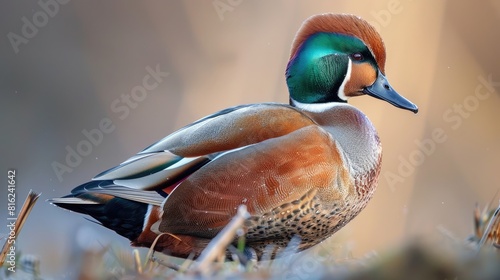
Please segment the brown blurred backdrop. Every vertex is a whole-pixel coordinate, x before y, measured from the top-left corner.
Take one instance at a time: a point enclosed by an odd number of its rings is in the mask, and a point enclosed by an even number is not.
[[[366,113],[378,129],[384,148],[383,168],[377,192],[370,204],[358,217],[323,245],[349,248],[356,257],[372,251],[384,251],[414,236],[441,236],[437,228],[444,227],[461,239],[472,233],[472,211],[475,203],[485,204],[492,200],[499,188],[500,93],[500,1],[474,1],[388,0],[364,1],[228,1],[73,1],[55,5],[55,0],[27,1],[7,1],[1,10],[0,75],[1,173],[4,187],[0,187],[0,236],[6,235],[6,185],[8,167],[17,169],[17,199],[19,208],[29,189],[43,193],[16,243],[22,252],[42,257],[42,273],[57,278],[72,278],[69,272],[78,259],[75,253],[82,244],[94,239],[103,244],[110,242],[127,244],[126,240],[105,229],[86,221],[82,217],[51,206],[44,200],[63,195],[103,170],[116,165],[155,141],[186,124],[223,108],[244,103],[269,102],[288,102],[284,74],[291,42],[302,21],[311,15],[324,12],[353,13],[373,23],[381,33],[388,50],[386,72],[393,87],[421,107],[418,116],[371,98],[357,98],[351,102]],[[68,146],[74,150],[86,138],[82,132],[99,128],[99,124],[105,117],[111,120],[114,130],[106,134],[72,170],[58,177],[53,170],[54,161],[65,165]],[[128,115],[116,107],[127,105],[121,96],[130,94],[147,73],[146,67],[170,73],[140,101],[128,106]],[[36,29],[24,27],[29,21]]]

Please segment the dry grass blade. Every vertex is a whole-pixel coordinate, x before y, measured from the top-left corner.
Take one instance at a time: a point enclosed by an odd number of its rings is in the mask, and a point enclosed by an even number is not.
[[[139,251],[136,249],[133,250],[134,262],[136,272],[138,275],[143,273],[143,271],[140,258]]]
[[[207,275],[210,271],[210,266],[212,262],[222,255],[225,255],[225,251],[228,245],[233,242],[237,232],[244,224],[244,223],[250,216],[245,205],[240,205],[238,209],[237,213],[231,221],[227,225],[215,238],[210,241],[205,250],[201,254],[198,262],[194,269],[202,274]]]
[[[492,242],[494,246],[498,248],[498,245],[500,241],[500,206],[489,216],[489,221],[479,243],[479,250],[483,247],[486,242],[490,241]]]
[[[167,267],[171,268],[175,270],[178,270],[176,266],[174,265],[167,265],[166,266],[165,261],[161,261],[153,256],[155,251],[154,250],[155,247],[157,243],[161,236],[166,235],[168,235],[180,241],[182,241],[181,239],[174,235],[169,233],[161,233],[156,237],[154,241],[150,247],[146,257],[146,261],[144,265],[144,267],[148,267],[152,268],[151,263],[152,261],[155,262],[159,263]]]
[[[40,195],[30,190],[25,201],[24,202],[22,207],[18,214],[18,218],[15,220],[14,237],[14,241],[18,237],[23,226],[26,220]],[[9,238],[8,237],[5,243],[0,254],[0,266],[2,266],[4,262],[7,255],[7,251],[8,251],[10,247],[8,245]]]
[[[182,267],[181,266],[174,263],[164,261],[164,260],[157,258],[153,256],[152,258],[151,256],[151,260],[155,262],[168,268],[172,269],[176,271],[181,271]]]

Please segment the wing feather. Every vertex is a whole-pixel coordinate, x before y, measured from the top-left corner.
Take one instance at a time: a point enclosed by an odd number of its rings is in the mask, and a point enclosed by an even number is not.
[[[246,204],[250,213],[255,216],[272,213],[274,209],[282,205],[299,199],[315,188],[320,192],[329,192],[337,179],[337,174],[346,174],[334,141],[332,141],[328,133],[318,126],[310,125],[283,136],[267,140],[221,156],[216,160],[206,165],[179,185],[164,203],[164,213],[169,213],[163,217],[175,217],[175,219],[164,218],[159,227],[160,231],[178,234],[184,234],[211,238],[230,221],[237,211],[237,207],[242,204]]]
[[[136,189],[160,191],[174,186],[207,163],[221,155],[268,139],[282,136],[300,128],[314,123],[310,118],[294,108],[286,105],[268,103],[239,106],[224,110],[202,119],[177,131],[154,144],[119,165],[101,173],[94,177],[93,180],[113,180],[115,184]]]

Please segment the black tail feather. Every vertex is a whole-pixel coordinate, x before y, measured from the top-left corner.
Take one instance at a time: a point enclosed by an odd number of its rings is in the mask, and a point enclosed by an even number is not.
[[[143,229],[144,220],[148,210],[148,204],[129,200],[105,194],[90,191],[82,185],[74,189],[72,193],[60,199],[54,199],[52,203],[62,208],[87,215],[91,216],[99,223],[104,226],[133,241],[140,235]],[[80,199],[83,203],[73,203],[69,200],[64,202],[65,198],[69,199],[74,198]],[[95,182],[90,182],[83,185],[89,184]]]

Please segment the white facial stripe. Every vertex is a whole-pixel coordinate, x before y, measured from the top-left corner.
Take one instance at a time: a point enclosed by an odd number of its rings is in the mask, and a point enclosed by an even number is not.
[[[352,62],[350,58],[348,58],[348,65],[347,72],[343,81],[338,91],[338,97],[343,100],[346,101],[347,101],[349,97],[347,96],[346,95],[344,89],[345,91],[345,86],[350,79],[351,76]]]

